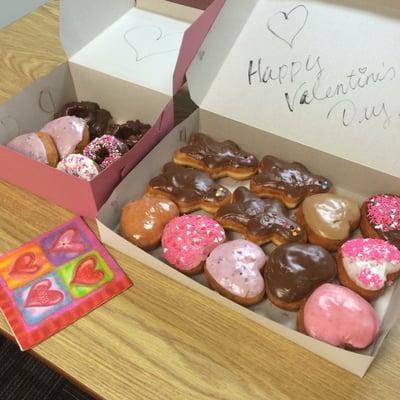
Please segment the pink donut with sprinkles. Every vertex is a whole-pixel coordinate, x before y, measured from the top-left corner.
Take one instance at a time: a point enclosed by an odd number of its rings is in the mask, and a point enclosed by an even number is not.
[[[189,275],[200,273],[204,263],[211,251],[224,242],[226,238],[224,230],[216,221],[207,216],[193,214],[176,217],[167,224],[163,232],[162,241],[163,255],[167,262],[182,272]]]
[[[91,181],[99,174],[100,170],[99,166],[91,159],[80,154],[71,154],[59,162],[57,166],[57,169],[66,173],[87,181]]]
[[[124,154],[128,151],[128,149],[125,144],[113,136],[109,135],[104,135],[100,137],[95,139],[84,148],[83,154],[87,157],[96,162],[100,167],[103,170],[110,166]]]
[[[348,287],[356,292],[366,299],[371,301],[382,295],[386,286],[391,286],[396,279],[400,277],[400,250],[386,241],[378,239],[354,239],[346,242],[342,245],[337,255],[338,263],[339,279],[343,286]]]

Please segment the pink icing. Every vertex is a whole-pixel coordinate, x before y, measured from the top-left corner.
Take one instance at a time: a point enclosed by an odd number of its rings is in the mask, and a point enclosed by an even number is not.
[[[206,269],[216,282],[225,289],[233,294],[243,298],[249,298],[257,296],[265,290],[264,280],[260,272],[266,262],[266,256],[263,250],[255,244],[246,240],[240,239],[222,244],[212,251],[206,262]]]
[[[359,281],[363,284],[363,286],[368,288],[379,289],[383,286],[384,282],[378,274],[373,272],[370,268],[362,268],[357,277]]]
[[[362,349],[368,346],[372,343],[379,331],[380,325],[379,316],[370,304],[360,296],[351,290],[344,287],[332,284],[324,284],[315,290],[306,302],[304,309],[304,326],[307,333],[310,336],[335,346],[343,347],[347,345],[358,349]]]
[[[393,262],[400,263],[400,250],[393,245],[383,240],[377,239],[353,239],[355,240],[350,240],[344,243],[341,248],[341,256],[366,261],[372,260],[380,262]]]
[[[115,137],[111,135],[104,135],[95,139],[84,148],[83,154],[87,157],[96,161],[97,153],[101,151],[102,149],[106,149],[109,155],[102,161],[100,165],[101,169],[105,169],[111,165],[117,160],[122,157],[123,153],[124,146],[122,142]]]
[[[45,147],[43,143],[36,133],[29,133],[27,134],[21,135],[15,138],[8,143],[7,147],[28,157],[36,161],[43,163],[48,164],[48,160]]]
[[[163,253],[166,260],[172,265],[181,270],[186,271],[193,269],[202,263],[213,249],[225,241],[225,233],[222,227],[215,221],[209,217],[205,216],[192,214],[174,218],[166,226],[163,232],[162,241]]]
[[[86,123],[85,120],[74,116],[65,116],[51,121],[40,130],[51,135],[56,145],[61,159],[75,152],[76,147],[82,142],[84,131],[86,127]]]
[[[376,195],[370,199],[367,205],[367,214],[370,222],[374,224],[375,228],[385,232],[390,231],[396,230],[400,230],[400,196],[382,195]]]

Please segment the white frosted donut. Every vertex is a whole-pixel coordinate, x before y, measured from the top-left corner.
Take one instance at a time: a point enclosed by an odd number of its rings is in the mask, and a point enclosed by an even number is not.
[[[78,154],[71,154],[59,162],[57,166],[57,169],[69,174],[85,180],[90,181],[96,177],[99,174],[100,170],[99,166],[92,160],[82,155]]]

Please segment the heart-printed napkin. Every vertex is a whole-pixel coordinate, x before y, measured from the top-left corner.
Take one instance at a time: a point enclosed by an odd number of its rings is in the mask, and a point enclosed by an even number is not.
[[[55,229],[40,236],[10,252],[0,256],[0,307],[22,350],[26,350],[48,338],[107,301],[132,286],[130,281],[82,219],[78,217]]]

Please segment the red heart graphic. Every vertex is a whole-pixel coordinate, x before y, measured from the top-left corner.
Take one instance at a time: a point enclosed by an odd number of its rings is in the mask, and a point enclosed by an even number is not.
[[[97,262],[96,257],[88,257],[81,261],[76,268],[74,276],[70,284],[83,285],[93,285],[101,281],[104,277],[104,272],[101,270],[96,270]]]
[[[37,273],[41,269],[41,265],[35,263],[36,259],[35,253],[31,252],[26,252],[18,257],[14,263],[11,267],[9,271],[9,275],[13,276],[18,275],[32,275]]]
[[[59,238],[55,241],[50,250],[52,252],[74,252],[78,253],[84,251],[85,247],[84,243],[75,240],[77,233],[75,229],[71,228],[61,234]]]
[[[25,303],[25,307],[46,307],[58,304],[64,299],[64,294],[57,290],[49,290],[52,284],[49,279],[45,279],[32,285],[31,289],[26,299]]]

